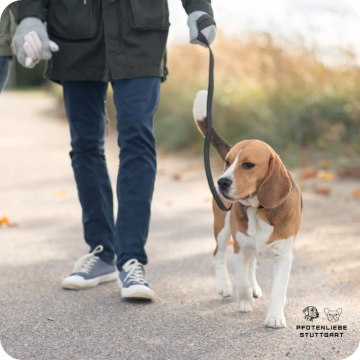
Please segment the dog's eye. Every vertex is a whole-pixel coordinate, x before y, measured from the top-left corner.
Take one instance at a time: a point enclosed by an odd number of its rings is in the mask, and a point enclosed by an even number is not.
[[[231,165],[230,164],[228,160],[225,160],[225,165],[227,166]]]
[[[255,164],[248,162],[244,163],[243,162],[242,167],[243,169],[247,170],[251,169],[255,167]]]

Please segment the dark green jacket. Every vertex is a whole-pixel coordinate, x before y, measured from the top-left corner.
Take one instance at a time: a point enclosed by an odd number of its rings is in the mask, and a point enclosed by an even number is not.
[[[167,71],[165,62],[166,52],[166,44],[169,27],[169,16],[167,0],[21,0],[18,16],[18,22],[27,17],[37,17],[47,22],[47,27],[50,39],[57,43],[60,49],[48,63],[45,76],[56,81],[92,80],[97,81],[114,81],[125,78],[132,78],[148,76],[159,76],[166,79]],[[213,15],[210,0],[181,0],[187,14],[197,10],[201,10]]]
[[[11,4],[6,8],[5,9],[1,15],[0,22],[0,56],[12,56],[11,41],[12,43],[11,32],[11,18],[10,13],[11,11],[15,19],[17,15],[18,4],[19,3],[15,2]]]

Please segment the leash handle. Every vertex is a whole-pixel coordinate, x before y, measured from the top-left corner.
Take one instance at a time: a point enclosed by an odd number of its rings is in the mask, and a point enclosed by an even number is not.
[[[205,14],[197,20],[198,34],[197,39],[201,42],[208,47],[210,56],[209,71],[208,95],[207,100],[207,111],[206,115],[207,119],[207,125],[204,146],[204,163],[206,175],[210,190],[217,204],[222,211],[228,211],[232,209],[232,205],[228,208],[224,205],[221,199],[216,190],[213,180],[210,163],[210,147],[212,128],[212,108],[214,85],[214,57],[212,51],[208,42],[205,36],[200,31],[211,25],[216,25],[214,20],[209,14]]]

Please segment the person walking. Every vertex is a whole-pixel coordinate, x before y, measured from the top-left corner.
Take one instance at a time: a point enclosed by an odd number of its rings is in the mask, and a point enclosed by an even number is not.
[[[148,284],[144,267],[148,262],[145,246],[148,237],[152,198],[156,173],[156,150],[153,129],[153,118],[158,106],[161,82],[165,80],[168,74],[166,63],[166,45],[169,28],[169,14],[167,0],[47,0],[22,0],[18,15],[18,27],[14,40],[18,61],[26,67],[32,67],[41,59],[48,59],[45,74],[48,79],[62,84],[65,107],[70,127],[72,149],[70,154],[81,205],[85,241],[90,247],[90,252],[77,261],[71,274],[63,280],[62,287],[70,289],[83,289],[93,287],[101,283],[118,279],[122,298],[154,299],[154,292]],[[115,224],[113,212],[113,195],[104,153],[104,138],[106,126],[105,101],[109,81],[112,85],[117,116],[118,144],[120,148],[120,164],[117,182],[118,211]],[[210,0],[182,0],[183,6],[188,15],[191,43],[199,44],[196,21],[205,14],[213,16]],[[201,31],[211,45],[216,36],[216,27],[211,25]]]
[[[10,12],[15,19],[17,15],[18,4],[19,3],[15,2],[6,7],[1,15],[0,20],[0,94],[5,87],[10,71],[10,66],[13,55],[11,47],[11,17]]]

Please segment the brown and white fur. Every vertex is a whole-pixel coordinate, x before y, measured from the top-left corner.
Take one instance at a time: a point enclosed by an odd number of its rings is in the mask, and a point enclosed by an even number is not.
[[[302,203],[300,190],[286,170],[278,155],[268,144],[258,140],[244,140],[231,147],[213,128],[211,142],[225,162],[224,172],[218,181],[217,189],[227,207],[233,204],[230,212],[223,212],[213,200],[214,224],[214,231],[217,244],[215,251],[216,283],[217,291],[225,297],[232,295],[232,286],[230,281],[226,264],[226,251],[231,235],[234,240],[234,254],[236,266],[237,288],[237,301],[241,312],[251,312],[254,304],[254,298],[263,296],[256,279],[256,263],[257,259],[273,258],[274,262],[273,267],[273,282],[270,299],[270,304],[264,325],[275,328],[285,327],[284,307],[293,256],[292,247],[300,226]],[[206,113],[207,91],[199,91],[195,99],[193,113],[200,132],[204,135],[206,130]]]

